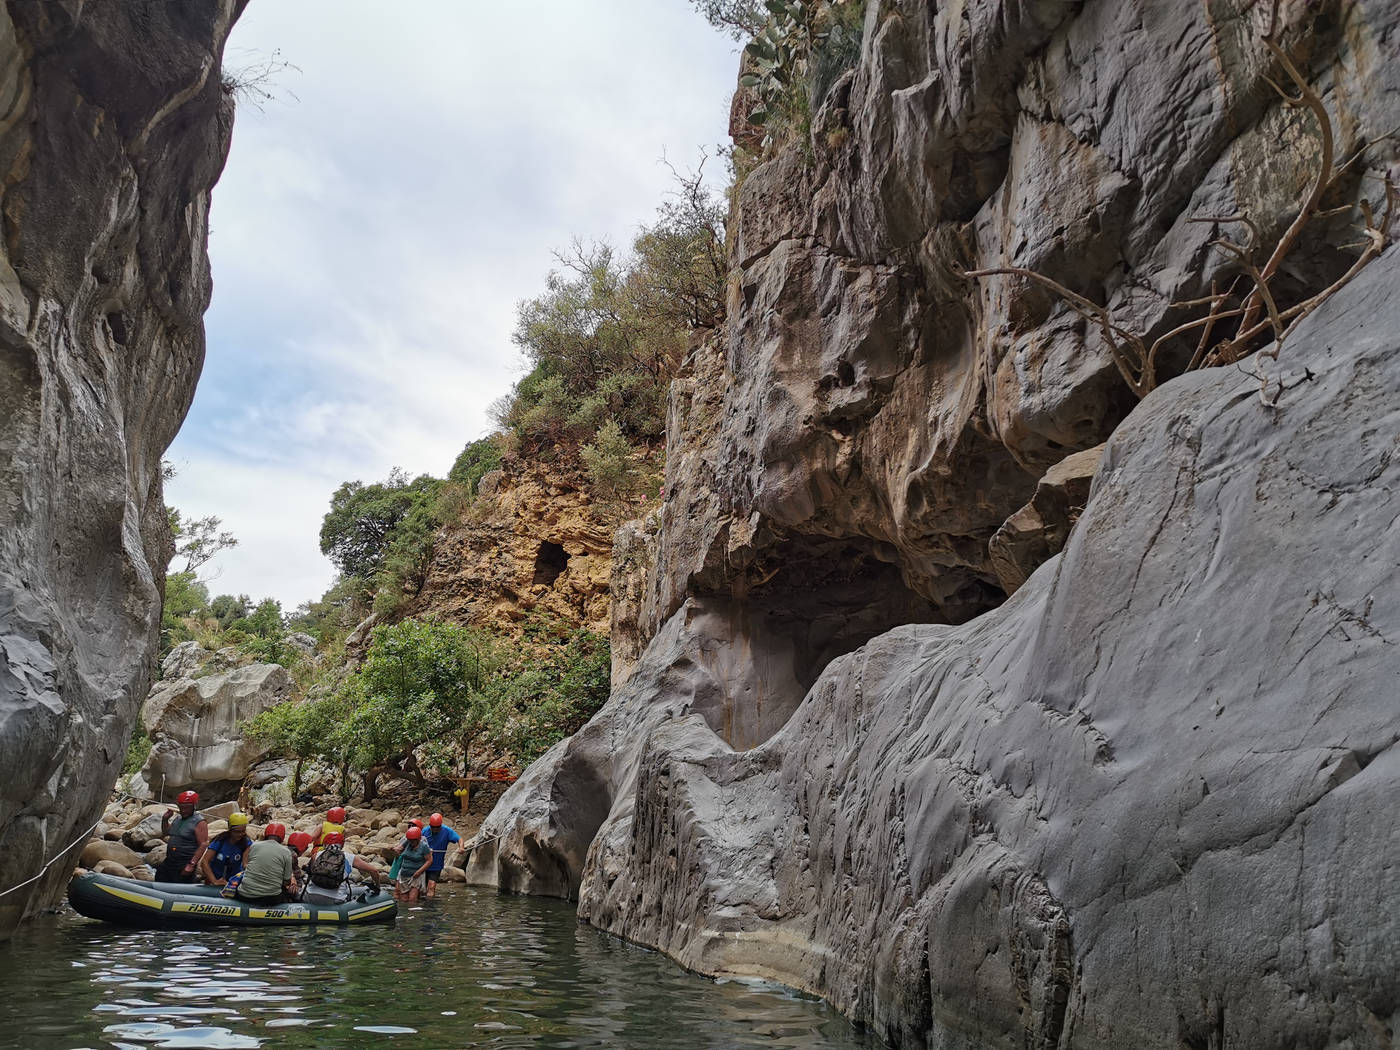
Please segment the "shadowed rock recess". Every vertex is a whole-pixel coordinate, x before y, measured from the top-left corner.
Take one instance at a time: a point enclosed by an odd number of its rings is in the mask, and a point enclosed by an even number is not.
[[[1137,405],[1093,329],[1037,285],[1008,277],[970,287],[959,271],[1019,264],[1066,284],[1149,337],[1186,319],[1170,302],[1205,295],[1230,264],[1196,216],[1248,213],[1272,246],[1317,172],[1317,124],[1274,94],[1263,35],[1270,4],[1160,0],[931,4],[870,2],[859,66],[836,81],[814,118],[811,157],[793,148],[752,171],[739,194],[727,336],[701,348],[671,396],[665,508],[624,544],[643,579],[626,581],[628,646],[645,647],[598,717],[527,770],[485,824],[468,873],[479,883],[577,898],[581,918],[712,974],[761,974],[822,995],[899,1046],[954,1048],[1390,1047],[1400,1024],[1400,822],[1400,715],[1400,529],[1400,252],[1393,248],[1291,334],[1278,361],[1246,361],[1291,384],[1273,408],[1240,368],[1212,369],[1170,380]],[[1342,157],[1372,147],[1336,184],[1279,278],[1280,298],[1294,303],[1350,265],[1360,197],[1377,202],[1400,122],[1400,8],[1387,0],[1281,3],[1282,41],[1327,103]],[[1050,468],[1106,441],[1087,503],[1069,481],[1085,463]],[[1194,346],[1168,347],[1171,376]]]
[[[88,829],[101,812],[125,754],[127,737],[151,682],[159,624],[161,583],[171,551],[162,493],[161,458],[189,407],[204,355],[202,317],[211,293],[206,241],[210,193],[228,150],[234,106],[220,79],[221,51],[243,0],[126,0],[116,3],[2,1],[0,9],[0,568],[0,891],[22,883]],[[54,862],[44,877],[0,898],[0,935],[59,895],[73,867],[71,859]]]

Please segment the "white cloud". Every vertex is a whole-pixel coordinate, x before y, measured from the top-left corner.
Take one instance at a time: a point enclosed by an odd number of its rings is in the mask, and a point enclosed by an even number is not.
[[[624,243],[655,211],[671,181],[661,155],[693,166],[701,148],[723,141],[736,64],[733,49],[681,0],[552,0],[512,6],[425,0],[392,8],[371,0],[286,0],[251,4],[231,39],[228,67],[250,66],[274,51],[301,69],[278,74],[277,101],[240,112],[231,157],[215,195],[211,244],[216,290],[208,321],[209,355],[190,418],[170,454],[181,470],[167,497],[189,515],[218,514],[241,541],[221,558],[216,590],[275,596],[287,607],[320,594],[333,574],[317,548],[317,532],[331,493],[343,479],[381,479],[392,466],[442,475],[463,445],[488,430],[487,408],[520,373],[511,339],[516,301],[540,293],[555,250],[577,235]]]

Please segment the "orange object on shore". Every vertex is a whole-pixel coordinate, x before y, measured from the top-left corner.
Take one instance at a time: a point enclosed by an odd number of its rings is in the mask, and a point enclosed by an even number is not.
[[[490,781],[495,782],[514,782],[517,778],[510,773],[509,769],[504,767],[496,767],[487,770],[487,776]]]

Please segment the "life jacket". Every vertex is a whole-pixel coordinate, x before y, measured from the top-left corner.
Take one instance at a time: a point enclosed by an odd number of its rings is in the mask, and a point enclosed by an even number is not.
[[[188,818],[178,817],[171,823],[168,840],[168,849],[171,854],[192,855],[198,847],[196,829],[199,823],[205,820],[204,815],[197,811]]]
[[[337,890],[347,878],[346,863],[343,848],[336,842],[321,848],[307,865],[307,875],[312,883],[326,889]]]
[[[242,844],[234,843],[229,837],[229,833],[225,831],[213,837],[209,842],[210,868],[215,877],[226,879],[243,869],[242,854],[248,843],[246,837]]]

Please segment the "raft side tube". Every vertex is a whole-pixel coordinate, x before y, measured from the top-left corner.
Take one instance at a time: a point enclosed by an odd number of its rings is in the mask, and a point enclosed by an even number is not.
[[[387,890],[363,894],[341,904],[295,903],[268,906],[222,897],[217,887],[188,884],[147,882],[94,873],[77,876],[68,885],[68,899],[75,910],[86,917],[132,926],[148,927],[265,926],[336,926],[395,921],[398,905]]]

